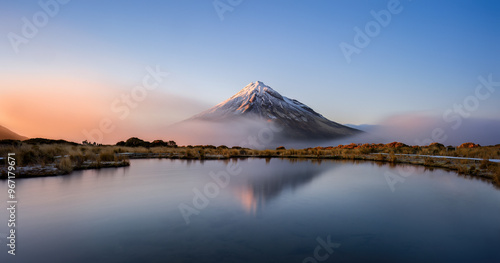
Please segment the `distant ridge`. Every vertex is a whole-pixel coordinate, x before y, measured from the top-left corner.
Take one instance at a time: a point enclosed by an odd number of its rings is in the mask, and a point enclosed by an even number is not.
[[[0,125],[0,140],[8,139],[17,140],[25,140],[29,138],[16,133]]]

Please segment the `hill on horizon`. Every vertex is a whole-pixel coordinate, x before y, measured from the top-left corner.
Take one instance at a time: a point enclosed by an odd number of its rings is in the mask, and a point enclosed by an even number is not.
[[[0,140],[8,139],[17,140],[24,140],[29,139],[29,138],[18,134],[1,125],[0,126]]]

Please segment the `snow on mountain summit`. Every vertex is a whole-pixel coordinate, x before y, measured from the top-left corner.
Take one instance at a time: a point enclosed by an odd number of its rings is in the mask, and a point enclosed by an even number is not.
[[[286,118],[299,120],[308,122],[308,115],[325,118],[312,109],[296,100],[285,97],[270,87],[260,81],[256,81],[249,84],[237,93],[225,101],[206,111],[196,116],[206,119],[214,119],[223,118],[236,115],[253,115],[261,118],[268,119]]]
[[[294,99],[288,98],[282,95],[259,80],[249,84],[227,100],[206,111],[194,116],[186,121],[196,121],[229,122],[245,119],[260,120],[267,122],[273,122],[285,129],[287,137],[303,139],[319,139],[334,138],[351,135],[358,133],[359,131],[329,120],[306,105]]]
[[[232,98],[241,97],[247,97],[255,95],[258,96],[264,96],[265,93],[267,93],[278,98],[282,98],[281,95],[270,87],[266,85],[262,82],[261,81],[257,81],[252,83],[251,83],[246,86],[236,94],[229,99],[230,101]]]

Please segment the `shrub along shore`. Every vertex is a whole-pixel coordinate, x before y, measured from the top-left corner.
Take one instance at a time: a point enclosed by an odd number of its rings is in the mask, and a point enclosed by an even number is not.
[[[177,146],[174,141],[165,142],[158,140],[151,142],[144,141],[137,138],[131,138],[125,142],[120,142],[115,145],[99,145],[86,142],[79,144],[62,140],[32,139],[24,141],[0,140],[0,178],[7,178],[7,166],[6,159],[8,153],[15,153],[16,163],[16,178],[51,176],[68,174],[75,170],[88,169],[97,169],[111,167],[121,167],[130,165],[129,159],[140,158],[160,158],[210,160],[237,158],[276,158],[321,160],[325,159],[374,161],[392,164],[408,164],[419,165],[431,168],[441,168],[455,171],[460,174],[489,180],[496,185],[500,187],[500,164],[489,159],[500,160],[500,145],[490,146],[481,146],[471,143],[465,143],[457,147],[447,146],[437,143],[426,146],[411,146],[396,142],[388,144],[358,144],[340,145],[333,147],[320,147],[301,149],[287,149],[281,146],[275,149],[257,150],[249,148],[205,145],[189,146]],[[474,159],[456,159],[442,158],[438,156],[446,156],[462,158],[476,158]]]

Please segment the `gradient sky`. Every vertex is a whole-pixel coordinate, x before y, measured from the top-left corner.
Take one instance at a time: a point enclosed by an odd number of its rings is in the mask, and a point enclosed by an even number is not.
[[[103,118],[109,118],[117,128],[103,139],[109,143],[132,136],[163,139],[162,128],[206,109],[226,99],[251,82],[260,80],[285,96],[298,99],[333,121],[356,124],[377,124],[405,114],[425,114],[439,116],[474,93],[479,77],[491,74],[494,81],[500,81],[500,1],[460,1],[400,0],[401,13],[391,15],[391,19],[359,54],[353,54],[348,64],[339,46],[342,41],[354,46],[355,26],[364,30],[367,23],[374,20],[371,11],[387,10],[389,1],[318,0],[314,1],[243,1],[219,17],[212,1],[120,1],[72,0],[65,4],[58,4],[58,12],[25,43],[19,45],[17,54],[9,39],[10,32],[22,36],[23,17],[31,20],[44,10],[37,1],[2,1],[0,32],[2,39],[0,43],[0,124],[25,136],[34,137],[61,138],[78,141],[85,139],[81,131],[95,129]],[[123,119],[110,109],[113,101],[140,84],[149,67],[157,66],[170,73],[157,89],[149,91],[146,98]],[[500,88],[487,99],[482,100],[470,115],[475,118],[500,120]],[[219,0],[227,5],[238,1]],[[42,0],[44,4],[55,0]]]

